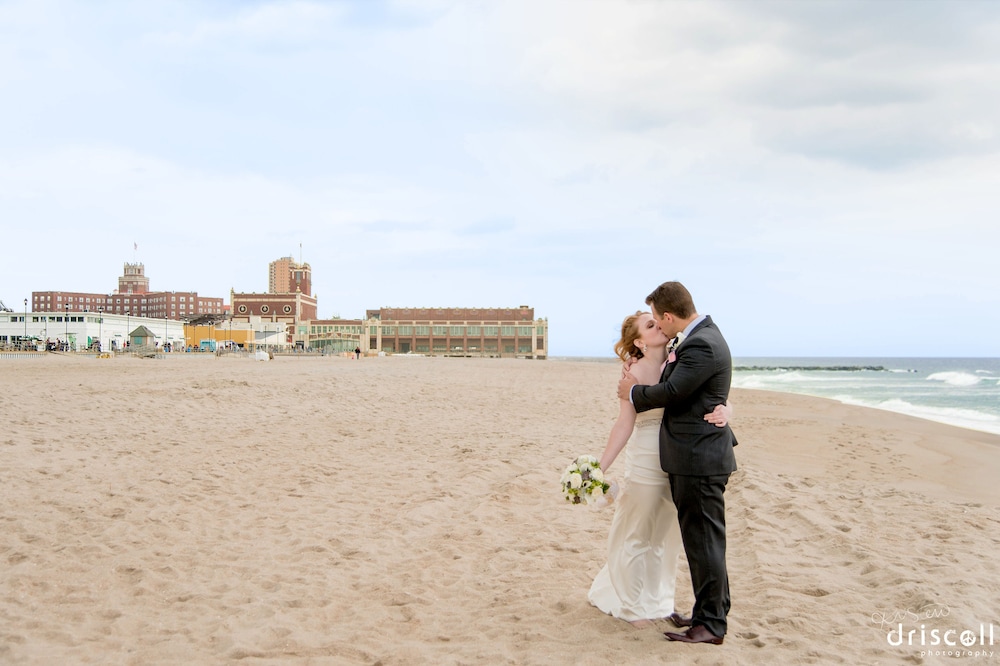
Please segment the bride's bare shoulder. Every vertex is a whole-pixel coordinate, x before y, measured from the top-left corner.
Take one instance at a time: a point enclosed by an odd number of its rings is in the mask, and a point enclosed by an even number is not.
[[[650,362],[641,361],[634,364],[631,370],[632,373],[641,384],[646,385],[651,385],[659,382],[660,374],[660,367]]]

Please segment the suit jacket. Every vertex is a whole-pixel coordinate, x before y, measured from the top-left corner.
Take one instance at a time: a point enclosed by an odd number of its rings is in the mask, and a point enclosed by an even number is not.
[[[651,386],[635,386],[631,397],[638,413],[659,407],[665,409],[659,437],[661,467],[666,473],[693,476],[708,476],[728,474],[737,469],[733,448],[738,443],[729,426],[720,428],[705,421],[703,417],[717,406],[727,402],[732,378],[732,359],[727,343],[710,317],[706,317],[675,350],[676,360],[665,367],[659,384]]]

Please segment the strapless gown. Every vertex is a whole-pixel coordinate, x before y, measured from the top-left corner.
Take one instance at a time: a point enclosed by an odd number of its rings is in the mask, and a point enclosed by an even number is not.
[[[676,510],[671,498],[668,476],[661,470],[659,462],[659,429],[664,409],[654,409],[637,415],[636,425],[624,451],[624,477],[608,537],[608,560],[593,582],[588,595],[590,603],[605,613],[624,620],[661,619],[673,614],[677,564],[682,545]]]

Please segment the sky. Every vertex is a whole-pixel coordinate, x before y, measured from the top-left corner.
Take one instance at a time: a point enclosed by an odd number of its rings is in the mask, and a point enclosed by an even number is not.
[[[0,299],[17,311],[33,291],[112,292],[126,262],[143,262],[152,290],[194,291],[212,297],[267,290],[267,263],[288,255],[311,264],[320,317],[358,318],[377,307],[530,307],[549,322],[551,356],[610,356],[622,322],[661,281],[681,280],[724,332],[734,356],[1000,356],[1000,3],[986,1],[782,2],[527,0],[363,0],[335,2],[0,0]]]

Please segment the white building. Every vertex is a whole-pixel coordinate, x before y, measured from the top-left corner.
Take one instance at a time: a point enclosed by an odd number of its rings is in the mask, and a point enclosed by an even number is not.
[[[23,340],[35,342],[43,350],[46,342],[69,342],[69,349],[76,351],[87,349],[91,344],[100,341],[102,351],[123,350],[130,332],[141,326],[145,326],[155,334],[157,347],[162,348],[165,342],[178,351],[182,350],[185,342],[183,321],[92,312],[0,312],[0,346],[17,347]]]

